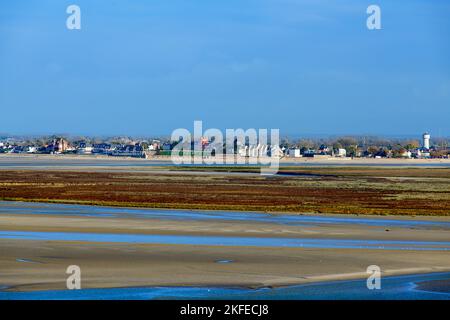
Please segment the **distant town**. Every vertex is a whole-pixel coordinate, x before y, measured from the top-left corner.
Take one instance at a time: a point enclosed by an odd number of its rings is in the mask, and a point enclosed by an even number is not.
[[[294,158],[310,157],[314,158],[345,157],[358,158],[446,158],[450,158],[449,138],[438,138],[432,139],[430,133],[426,132],[416,139],[392,139],[376,137],[360,137],[352,136],[328,138],[295,139],[283,138],[277,148],[279,157]],[[179,142],[161,138],[135,139],[128,137],[97,138],[61,136],[34,137],[0,136],[0,154],[67,154],[90,155],[104,155],[114,157],[124,157],[147,158],[155,156],[169,156],[174,147]],[[239,143],[235,142],[233,149],[235,154],[242,156],[251,156],[251,148],[245,143]],[[198,141],[192,141],[192,145],[199,144],[203,154],[208,150],[208,156],[214,156],[207,147],[212,142],[206,138],[202,138]],[[258,156],[263,152],[271,152],[271,148],[259,148]]]

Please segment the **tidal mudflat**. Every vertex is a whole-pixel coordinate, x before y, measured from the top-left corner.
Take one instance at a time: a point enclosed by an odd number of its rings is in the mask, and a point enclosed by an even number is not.
[[[432,273],[415,275],[386,277],[383,281],[383,291],[367,290],[365,280],[350,280],[332,281],[276,288],[260,288],[256,289],[242,288],[210,287],[163,287],[117,288],[70,290],[49,290],[26,292],[14,292],[0,291],[0,299],[50,300],[54,299],[61,300],[125,300],[192,299],[196,300],[211,299],[256,300],[339,300],[388,300],[405,299],[416,300],[421,299],[450,300],[450,288],[448,284],[444,287],[439,284],[446,283],[450,280],[450,273]]]
[[[344,300],[349,299],[358,300],[416,300],[421,299],[450,300],[450,286],[447,285],[444,289],[439,284],[450,281],[450,273],[432,273],[415,275],[386,277],[382,283],[383,291],[367,290],[365,280],[354,280],[332,281],[276,288],[265,287],[256,289],[242,288],[212,287],[144,287],[67,290],[50,290],[27,292],[0,292],[0,299],[53,300],[100,300],[104,299],[115,300],[185,299],[193,299],[197,300],[210,299],[257,300],[265,299],[302,300]]]
[[[445,299],[450,269],[450,175],[447,167],[363,167],[355,166],[301,167],[283,166],[280,175],[264,178],[247,167],[187,168],[164,166],[135,167],[121,161],[95,162],[96,166],[65,163],[57,168],[51,165],[53,160],[49,159],[49,167],[31,166],[20,169],[14,166],[0,167],[0,198],[9,201],[0,201],[0,299],[7,299],[69,299],[192,298],[319,299],[366,299],[382,297],[366,288],[367,266],[379,265],[386,290],[384,297],[412,299],[418,298]],[[78,265],[82,271],[82,291],[72,292],[66,290],[66,270],[69,265]],[[406,274],[413,278],[396,278]]]
[[[171,210],[109,207],[19,202],[0,202],[1,284],[3,288],[0,298],[77,298],[91,298],[97,294],[97,298],[150,298],[159,296],[177,298],[190,294],[200,298],[227,296],[263,298],[303,298],[318,289],[326,295],[311,294],[311,298],[330,298],[338,292],[328,285],[317,289],[292,289],[301,284],[367,278],[366,267],[375,264],[382,268],[383,277],[405,274],[430,273],[450,271],[450,220],[445,217],[395,217],[332,215],[272,215],[250,212]],[[76,293],[65,292],[66,267],[73,264],[81,266],[84,292]],[[428,297],[432,295],[411,293],[405,283],[394,286],[397,297]],[[336,298],[355,297],[357,290],[347,289],[353,294],[336,296]],[[31,295],[20,295],[15,292],[30,292]]]

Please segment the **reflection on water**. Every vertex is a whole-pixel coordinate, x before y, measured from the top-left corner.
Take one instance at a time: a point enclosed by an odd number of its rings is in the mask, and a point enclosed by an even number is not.
[[[321,248],[360,249],[401,250],[446,251],[450,250],[450,242],[414,241],[372,240],[322,239],[294,238],[279,238],[235,237],[180,235],[128,234],[87,233],[65,232],[43,232],[21,231],[0,231],[0,239],[36,240],[47,241],[76,241],[126,243],[166,244],[179,245],[199,245],[222,246],[246,246],[269,247]]]
[[[345,299],[374,300],[417,299],[450,300],[450,294],[431,290],[426,291],[418,289],[417,284],[439,280],[447,282],[450,278],[450,273],[434,273],[428,274],[388,277],[382,278],[381,290],[368,290],[366,284],[366,280],[338,281],[300,285],[281,288],[266,288],[256,289],[234,288],[204,287],[155,287],[96,289],[38,291],[32,292],[10,292],[0,291],[0,299],[86,299],[91,300],[96,299],[137,300],[160,299],[226,299],[249,300],[275,300],[279,299],[302,300],[330,300]]]
[[[20,258],[16,259],[17,262],[32,263],[40,263],[29,259],[25,259]]]
[[[232,260],[227,260],[223,259],[225,260],[217,260],[214,262],[221,264],[226,264],[231,263],[234,261]]]

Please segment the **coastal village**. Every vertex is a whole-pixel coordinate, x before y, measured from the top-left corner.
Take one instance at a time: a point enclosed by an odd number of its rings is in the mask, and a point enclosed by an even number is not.
[[[426,132],[418,139],[389,139],[361,137],[363,138],[348,137],[321,139],[300,139],[291,141],[285,137],[278,146],[264,146],[258,145],[253,148],[244,143],[236,143],[233,149],[235,154],[245,157],[259,156],[266,155],[270,156],[273,150],[277,150],[277,155],[281,158],[328,158],[332,157],[341,158],[413,158],[421,159],[436,158],[444,158],[448,159],[450,155],[449,140],[443,138],[431,140],[431,134]],[[156,156],[170,156],[172,150],[179,142],[168,139],[132,139],[127,137],[98,139],[88,138],[78,139],[60,136],[55,136],[44,138],[14,137],[2,136],[0,140],[0,153],[19,154],[67,154],[90,155],[103,155],[117,157],[150,158]],[[201,138],[200,141],[192,141],[192,150],[201,150],[203,156],[214,156],[215,151],[208,147],[212,142],[206,138]]]

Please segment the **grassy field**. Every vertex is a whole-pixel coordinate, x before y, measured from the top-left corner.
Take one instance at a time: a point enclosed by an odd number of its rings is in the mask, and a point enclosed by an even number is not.
[[[23,170],[0,170],[0,200],[11,200],[71,203],[98,205],[188,209],[223,210],[237,210],[300,213],[310,212],[321,213],[378,214],[409,215],[450,215],[450,170],[446,168],[316,167],[296,167],[282,168],[281,175],[271,176],[228,174],[224,172],[259,172],[259,168],[238,167],[174,168],[164,173],[150,172],[84,172]],[[179,170],[202,171],[217,171],[213,174],[195,173],[183,174]]]

